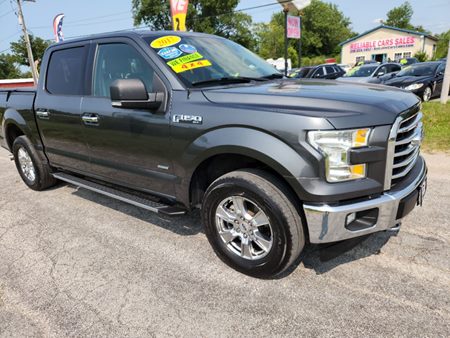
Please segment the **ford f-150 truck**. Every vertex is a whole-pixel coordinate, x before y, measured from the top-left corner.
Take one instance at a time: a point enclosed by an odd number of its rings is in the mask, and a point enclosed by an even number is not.
[[[263,278],[278,276],[300,259],[305,245],[309,243],[330,243],[398,227],[400,220],[422,201],[425,190],[427,168],[419,152],[422,135],[422,117],[420,101],[414,94],[403,90],[376,85],[341,83],[330,80],[287,79],[259,57],[234,42],[215,36],[196,33],[128,31],[81,38],[52,45],[45,51],[39,82],[35,90],[8,90],[0,92],[0,143],[12,153],[19,173],[25,184],[35,190],[44,190],[61,180],[162,214],[179,215],[199,207],[207,237],[218,256],[233,268],[250,275]]]

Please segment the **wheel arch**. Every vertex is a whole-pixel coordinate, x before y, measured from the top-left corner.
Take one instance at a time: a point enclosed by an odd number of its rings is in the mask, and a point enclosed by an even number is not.
[[[293,177],[298,177],[305,174],[305,171],[311,171],[312,166],[295,150],[285,142],[274,136],[258,130],[236,127],[216,130],[203,135],[192,144],[183,154],[191,154],[196,151],[196,157],[189,160],[184,159],[185,167],[190,169],[186,172],[184,183],[180,186],[184,189],[184,204],[194,207],[199,204],[206,189],[215,179],[231,171],[247,168],[258,168],[263,169],[275,176],[292,191],[292,195],[296,198],[296,202],[300,202],[304,190],[296,180],[292,180]]]

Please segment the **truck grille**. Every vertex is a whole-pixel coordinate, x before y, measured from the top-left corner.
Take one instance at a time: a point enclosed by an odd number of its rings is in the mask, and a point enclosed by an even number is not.
[[[409,173],[414,166],[419,156],[420,150],[420,146],[423,134],[422,116],[423,115],[418,108],[401,115],[396,121],[392,128],[388,144],[388,153],[386,174],[385,181],[385,190],[389,189],[399,182],[405,176]]]

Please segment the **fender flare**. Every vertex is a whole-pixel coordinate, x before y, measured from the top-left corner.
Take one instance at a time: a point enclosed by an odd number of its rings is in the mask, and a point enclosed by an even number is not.
[[[227,154],[244,155],[263,163],[285,178],[288,183],[299,196],[303,195],[304,190],[295,178],[303,176],[314,176],[313,166],[308,160],[308,156],[302,156],[288,144],[273,135],[267,133],[256,129],[241,127],[227,127],[225,128],[215,129],[203,134],[191,143],[184,151],[180,163],[185,169],[183,184],[184,198],[185,202],[189,201],[189,189],[195,170],[206,160],[216,155]],[[310,158],[313,156],[308,154]]]

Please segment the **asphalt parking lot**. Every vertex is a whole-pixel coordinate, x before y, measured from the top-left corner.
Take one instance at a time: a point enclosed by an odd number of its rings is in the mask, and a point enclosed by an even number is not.
[[[303,261],[290,275],[278,280],[259,280],[244,276],[227,267],[215,256],[204,235],[197,215],[176,218],[162,217],[90,192],[62,184],[48,191],[39,193],[27,189],[21,181],[6,151],[2,149],[0,153],[0,337],[66,337],[209,336],[418,336],[449,337],[450,331],[450,155],[439,154],[427,155],[429,170],[429,185],[424,207],[407,216],[398,235],[385,232],[372,235],[349,251],[326,262],[321,262],[319,247],[309,247]]]

